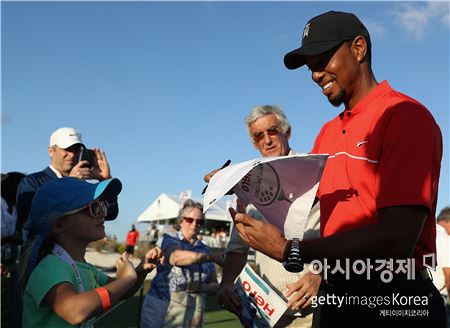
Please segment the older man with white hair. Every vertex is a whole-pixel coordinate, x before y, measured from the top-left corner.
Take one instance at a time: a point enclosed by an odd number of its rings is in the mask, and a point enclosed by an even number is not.
[[[301,297],[297,308],[302,311],[294,311],[288,310],[279,320],[275,327],[289,327],[293,328],[312,327],[312,310],[308,302],[309,298],[316,295],[322,279],[320,275],[312,274],[308,268],[299,273],[292,273],[285,270],[282,264],[260,252],[256,252],[256,266],[261,277],[281,296],[285,296],[289,286],[296,286]],[[263,157],[282,156],[297,154],[289,147],[289,140],[291,136],[291,126],[283,111],[278,106],[270,105],[254,107],[246,119],[248,135],[254,146]],[[234,292],[234,281],[246,263],[249,247],[239,236],[237,230],[233,228],[230,241],[227,247],[222,279],[219,292],[219,301],[222,307],[239,316],[239,302]],[[306,229],[308,238],[319,237],[319,208],[317,204],[311,212]],[[249,215],[264,220],[264,218],[253,205],[249,205],[246,210]]]

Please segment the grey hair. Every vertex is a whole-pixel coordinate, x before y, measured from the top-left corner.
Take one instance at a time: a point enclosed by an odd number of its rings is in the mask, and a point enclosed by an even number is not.
[[[253,136],[250,132],[250,125],[260,118],[267,115],[272,114],[276,117],[279,123],[279,127],[282,133],[285,134],[292,128],[286,116],[280,107],[273,105],[264,105],[258,106],[253,108],[250,113],[246,118],[245,121],[247,125],[247,131],[249,136],[253,141]]]
[[[437,222],[441,221],[445,221],[450,222],[450,207],[444,207],[446,208],[442,209],[438,217],[437,218]]]
[[[187,209],[195,209],[195,208],[200,210],[202,214],[202,219],[204,219],[203,209],[203,205],[202,204],[191,199],[187,199],[184,204],[182,208],[180,209],[177,221],[182,223],[184,215],[184,211]]]

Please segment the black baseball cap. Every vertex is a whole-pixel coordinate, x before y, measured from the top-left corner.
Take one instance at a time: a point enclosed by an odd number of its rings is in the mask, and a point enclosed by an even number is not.
[[[359,35],[364,36],[370,44],[370,36],[368,31],[361,21],[355,15],[351,13],[333,11],[329,11],[313,18],[306,24],[303,30],[301,47],[294,50],[286,54],[284,58],[284,64],[289,69],[297,69],[305,64],[304,55],[317,55],[325,52],[335,47],[344,41],[353,39]]]

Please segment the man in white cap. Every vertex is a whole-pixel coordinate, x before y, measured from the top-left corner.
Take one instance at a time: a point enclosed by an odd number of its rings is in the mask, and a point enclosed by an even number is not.
[[[16,230],[21,233],[22,228],[28,230],[25,223],[27,222],[32,199],[37,189],[46,183],[55,179],[67,176],[71,176],[86,180],[91,179],[103,180],[111,178],[110,169],[105,153],[96,148],[94,150],[96,157],[94,165],[91,168],[88,162],[84,160],[80,161],[80,153],[85,147],[82,141],[80,132],[72,128],[66,127],[58,128],[51,136],[48,151],[51,160],[49,166],[41,171],[27,175],[21,182],[18,188],[17,195],[17,214],[18,218],[17,223]],[[112,205],[112,211],[117,217],[117,203]],[[25,240],[32,239],[33,232],[28,231],[30,239],[25,235]]]

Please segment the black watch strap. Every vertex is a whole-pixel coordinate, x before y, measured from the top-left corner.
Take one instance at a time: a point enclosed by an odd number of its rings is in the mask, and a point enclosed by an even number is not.
[[[292,242],[288,257],[287,258],[283,263],[284,268],[288,271],[291,272],[300,272],[304,269],[303,263],[300,256],[300,246],[299,239],[295,237],[292,241]]]

